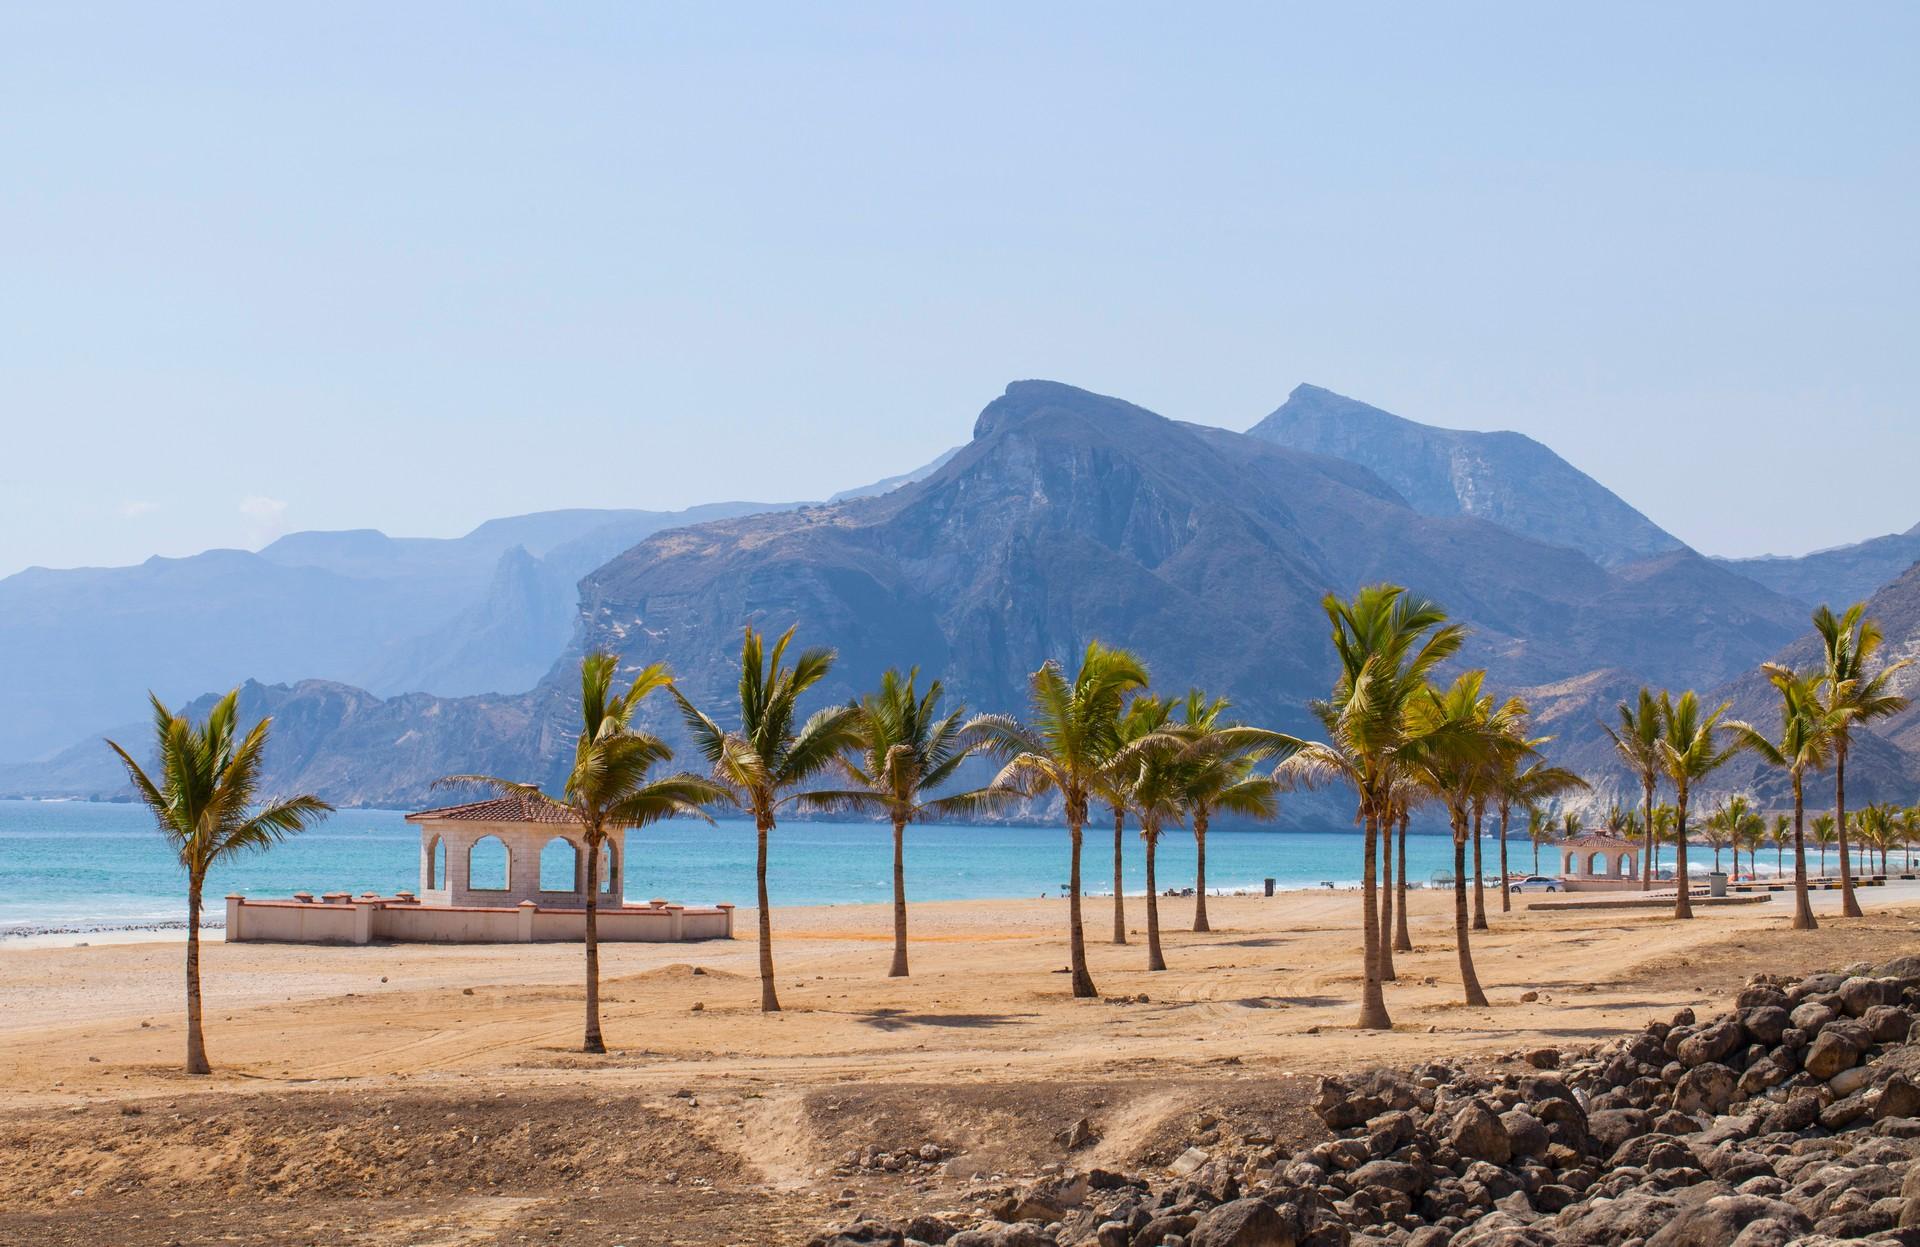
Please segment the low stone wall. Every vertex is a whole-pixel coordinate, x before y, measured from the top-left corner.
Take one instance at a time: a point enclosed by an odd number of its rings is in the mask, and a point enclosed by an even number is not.
[[[578,942],[584,940],[585,910],[540,907],[530,900],[511,907],[428,905],[409,895],[389,897],[331,894],[317,900],[303,894],[287,900],[250,900],[237,894],[226,897],[225,939],[229,942],[276,942],[362,945],[377,942],[475,943]],[[598,911],[597,936],[606,942],[671,942],[732,938],[734,906],[689,907],[653,901],[650,905],[606,907]]]

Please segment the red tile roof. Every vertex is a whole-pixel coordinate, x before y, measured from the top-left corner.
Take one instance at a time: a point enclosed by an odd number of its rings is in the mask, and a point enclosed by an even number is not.
[[[518,822],[555,825],[578,826],[578,821],[567,809],[548,802],[531,800],[516,794],[469,803],[406,814],[407,821],[421,821],[429,819],[457,821]]]

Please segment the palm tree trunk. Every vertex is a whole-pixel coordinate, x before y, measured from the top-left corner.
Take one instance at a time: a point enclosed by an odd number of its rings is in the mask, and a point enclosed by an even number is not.
[[[1162,953],[1157,900],[1158,900],[1155,869],[1158,829],[1143,825],[1143,839],[1145,843],[1146,897],[1148,944],[1147,970],[1152,971],[1164,971],[1167,967]]]
[[[1796,860],[1795,883],[1795,911],[1791,929],[1812,930],[1818,927],[1811,909],[1807,884],[1804,836],[1804,808],[1802,776],[1796,772],[1793,776],[1794,810],[1794,831]]]
[[[193,1075],[211,1074],[211,1067],[206,1054],[203,1035],[203,1012],[200,973],[200,931],[203,881],[194,877],[189,884],[189,918],[185,969],[186,983],[186,1073]]]
[[[771,818],[757,818],[757,850],[758,958],[762,992],[761,1007],[763,1012],[777,1012],[781,1009],[775,988],[770,909],[767,882],[769,833],[773,825]]]
[[[1397,894],[1397,902],[1395,914],[1396,930],[1394,941],[1395,948],[1400,951],[1413,951],[1413,946],[1410,937],[1407,913],[1407,842],[1409,815],[1403,811],[1399,818],[1398,839],[1397,880],[1395,887]]]
[[[894,901],[893,911],[894,945],[893,959],[887,977],[908,977],[907,934],[907,906],[904,879],[904,820],[896,818],[893,823],[893,879]]]
[[[1363,996],[1358,1024],[1360,1029],[1391,1030],[1391,1021],[1386,1009],[1380,974],[1377,880],[1377,837],[1379,833],[1378,815],[1369,808],[1365,816],[1363,882]]]
[[[1473,912],[1472,927],[1476,930],[1488,930],[1484,898],[1482,854],[1482,811],[1476,806],[1473,815]]]
[[[1113,931],[1112,942],[1117,945],[1127,944],[1124,910],[1123,848],[1124,840],[1124,809],[1116,806],[1113,810],[1114,822],[1114,844]]]
[[[1690,900],[1690,880],[1688,871],[1687,834],[1688,792],[1684,788],[1677,790],[1676,809],[1676,898],[1674,914],[1675,919],[1690,919],[1694,916]]]
[[[1386,818],[1380,839],[1382,870],[1380,885],[1381,895],[1381,911],[1377,943],[1383,982],[1398,981],[1393,957],[1392,938],[1393,917],[1395,912],[1392,817]]]
[[[1835,763],[1835,818],[1840,856],[1840,869],[1842,900],[1842,915],[1848,917],[1863,917],[1863,912],[1855,894],[1849,861],[1847,819],[1845,799],[1845,771],[1847,752],[1846,742],[1843,737],[1836,740]]]
[[[1643,892],[1651,892],[1658,849],[1657,829],[1655,823],[1655,780],[1650,773],[1642,779],[1645,798],[1645,839],[1643,853]]]
[[[585,1021],[582,1051],[586,1053],[606,1053],[601,1027],[599,1003],[599,959],[597,935],[597,917],[601,848],[603,841],[590,837],[587,842],[586,885],[586,902],[584,923],[585,979]]]
[[[1455,880],[1454,888],[1456,945],[1466,1004],[1473,1007],[1486,1007],[1489,1003],[1477,977],[1471,955],[1466,880],[1465,839],[1466,829],[1464,817],[1455,820],[1454,848]]]
[[[1512,907],[1508,875],[1508,840],[1510,807],[1503,804],[1500,811],[1500,865],[1502,912],[1510,912]]]
[[[1083,840],[1083,827],[1080,821],[1069,821],[1071,848],[1069,891],[1070,927],[1070,960],[1072,995],[1076,998],[1098,998],[1098,993],[1088,969],[1082,920],[1081,887],[1081,860]]]
[[[1539,854],[1540,842],[1536,839],[1532,839],[1532,874],[1537,875],[1540,873],[1539,861]]]
[[[1197,855],[1196,874],[1196,904],[1193,928],[1194,932],[1207,932],[1211,930],[1207,912],[1206,865],[1206,846],[1207,816],[1196,812],[1194,820],[1194,831]]]

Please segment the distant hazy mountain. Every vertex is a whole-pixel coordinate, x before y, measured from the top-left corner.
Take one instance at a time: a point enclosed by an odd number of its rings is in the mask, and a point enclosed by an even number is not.
[[[661,529],[584,576],[570,644],[535,688],[515,696],[381,698],[320,681],[249,689],[248,697],[278,714],[273,777],[346,803],[417,803],[438,774],[473,769],[552,780],[570,738],[577,655],[584,646],[616,648],[629,663],[669,662],[687,695],[725,717],[743,622],[774,631],[799,623],[801,643],[835,646],[841,661],[812,704],[827,704],[869,687],[887,665],[918,665],[977,710],[1023,710],[1028,673],[1049,657],[1071,664],[1092,637],[1138,650],[1167,691],[1194,684],[1231,696],[1247,720],[1305,730],[1307,699],[1324,694],[1332,674],[1320,597],[1389,579],[1436,598],[1474,630],[1462,662],[1486,666],[1501,689],[1530,691],[1548,731],[1565,732],[1567,751],[1591,754],[1598,710],[1642,682],[1710,688],[1730,682],[1805,630],[1803,607],[1680,546],[1604,564],[1567,542],[1529,536],[1477,515],[1409,504],[1408,490],[1358,463],[1255,436],[1176,422],[1124,402],[1051,382],[1017,382],[981,412],[971,441],[926,478],[873,497]],[[0,768],[0,791],[110,791],[118,785],[92,740],[43,769]],[[541,597],[528,559],[511,559],[488,591],[506,603]],[[649,725],[678,742],[683,730],[664,701],[647,705]],[[512,609],[479,610],[464,627],[483,633]],[[1480,478],[1518,492],[1529,478]],[[497,648],[535,645],[521,632]],[[1529,515],[1517,501],[1498,514]]]
[[[282,681],[319,677],[345,681],[382,693],[426,691],[450,695],[528,689],[569,639],[579,576],[661,528],[768,509],[769,503],[720,503],[677,512],[574,510],[491,520],[460,539],[392,538],[373,530],[290,533],[257,553],[219,549],[183,559],[153,558],[133,568],[30,569],[0,580],[0,760],[35,758],[139,710],[150,688],[171,702],[252,679]]]
[[[1316,386],[1300,384],[1285,403],[1250,430],[1250,435],[1296,449],[1357,462],[1377,473],[1416,510],[1434,516],[1466,515],[1477,517],[1538,540],[1579,550],[1603,565],[1614,566],[1681,549],[1683,544],[1549,448],[1519,433],[1466,431],[1422,425]]]
[[[954,447],[943,453],[927,464],[909,472],[887,477],[868,485],[842,491],[832,495],[828,500],[831,504],[853,499],[880,495],[922,479],[936,471],[958,454],[962,447]]]
[[[1920,524],[1909,530],[1795,557],[1771,556],[1715,560],[1725,566],[1809,607],[1829,603],[1837,610],[1854,602],[1864,600],[1906,572],[1920,557]]]

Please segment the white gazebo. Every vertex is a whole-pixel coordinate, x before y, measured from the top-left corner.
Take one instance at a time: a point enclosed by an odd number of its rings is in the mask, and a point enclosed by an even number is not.
[[[1604,834],[1586,834],[1555,842],[1553,848],[1561,865],[1560,877],[1570,890],[1619,890],[1637,886],[1640,848],[1635,842]]]
[[[408,814],[406,819],[420,828],[419,889],[391,895],[301,892],[288,899],[250,900],[238,894],[227,896],[226,940],[362,944],[385,941],[462,943],[567,942],[583,940],[588,896],[586,847],[580,824],[562,809],[515,795]],[[642,906],[624,903],[626,832],[615,829],[602,847],[596,929],[600,941],[666,942],[732,938],[734,907],[730,904],[692,907],[652,899]]]

